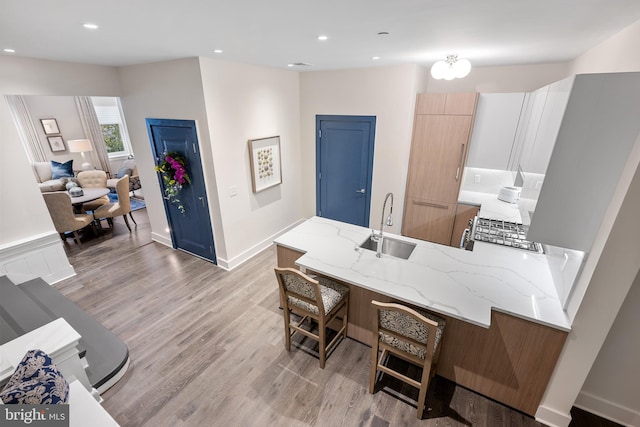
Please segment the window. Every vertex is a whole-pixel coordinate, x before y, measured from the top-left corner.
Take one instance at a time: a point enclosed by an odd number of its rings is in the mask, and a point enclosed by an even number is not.
[[[107,152],[110,159],[127,157],[133,154],[119,98],[113,97],[91,97],[92,102],[101,127]]]

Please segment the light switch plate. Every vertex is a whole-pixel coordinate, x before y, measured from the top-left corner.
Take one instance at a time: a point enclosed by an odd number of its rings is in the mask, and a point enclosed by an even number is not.
[[[238,195],[238,191],[237,186],[231,186],[229,189],[229,196],[232,197],[236,196]]]

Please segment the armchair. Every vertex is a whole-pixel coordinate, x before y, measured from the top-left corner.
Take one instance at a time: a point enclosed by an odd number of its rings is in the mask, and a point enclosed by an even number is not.
[[[124,161],[121,167],[116,174],[116,178],[108,179],[107,182],[107,187],[115,191],[118,179],[122,178],[125,175],[129,175],[129,192],[133,192],[133,191],[141,188],[141,185],[139,177],[136,163],[135,159],[129,159]]]
[[[61,239],[66,242],[66,232],[73,232],[75,242],[80,246],[80,240],[78,231],[88,225],[93,224],[94,216],[89,214],[74,214],[71,199],[67,193],[61,191],[59,192],[51,192],[43,193],[44,198],[56,231],[60,234]]]

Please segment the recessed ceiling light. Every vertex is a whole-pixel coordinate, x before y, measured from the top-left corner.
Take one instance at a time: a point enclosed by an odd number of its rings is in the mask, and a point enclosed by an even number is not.
[[[373,55],[372,60],[378,60],[381,58],[378,56],[374,56]]]
[[[9,53],[15,53],[15,50],[13,49],[7,48],[3,50],[4,52]]]
[[[377,35],[382,35],[380,36],[388,35],[391,33],[384,31],[381,32],[378,32]]]
[[[215,49],[214,52],[215,53],[220,54],[218,53],[223,53],[223,50],[219,49]]]
[[[89,29],[97,29],[99,28],[98,25],[89,23],[85,23],[84,25],[83,23],[83,27]]]
[[[325,35],[320,35],[319,37],[318,35],[318,40],[323,41],[325,41],[329,38]]]
[[[294,63],[290,63],[286,65],[289,67],[309,67],[313,65],[308,63],[302,62],[296,62]]]

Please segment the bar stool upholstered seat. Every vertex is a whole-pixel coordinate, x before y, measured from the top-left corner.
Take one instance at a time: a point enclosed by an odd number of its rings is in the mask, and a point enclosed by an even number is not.
[[[311,277],[293,268],[274,268],[279,285],[280,299],[283,310],[285,333],[285,349],[290,352],[291,336],[298,332],[318,342],[319,350],[320,367],[324,368],[327,354],[341,339],[347,338],[349,288],[324,277]],[[342,315],[342,324],[335,337],[327,344],[327,327],[338,315]],[[318,323],[318,334],[311,331],[311,319]],[[291,320],[291,312],[301,317],[300,321],[296,322]],[[308,328],[303,327],[304,322],[308,320],[310,324]]]

